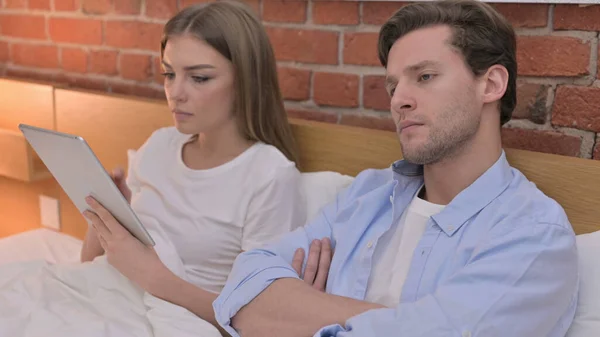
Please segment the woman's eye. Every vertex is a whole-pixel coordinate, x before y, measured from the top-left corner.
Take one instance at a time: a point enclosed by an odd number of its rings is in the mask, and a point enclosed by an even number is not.
[[[170,80],[171,80],[176,76],[173,73],[165,72],[161,74],[166,78]]]
[[[205,82],[209,80],[209,78],[204,76],[192,76],[193,81],[197,83],[201,83]]]

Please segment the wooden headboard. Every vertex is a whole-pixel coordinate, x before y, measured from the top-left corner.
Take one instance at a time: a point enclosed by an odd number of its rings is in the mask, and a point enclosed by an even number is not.
[[[106,169],[111,170],[117,166],[126,167],[127,163],[126,150],[136,149],[158,128],[172,125],[172,119],[164,101],[151,100],[115,95],[74,90],[54,89],[55,123],[57,131],[78,134],[86,139]],[[293,132],[300,146],[301,169],[306,172],[323,171],[334,171],[353,176],[366,168],[385,168],[401,157],[400,147],[395,133],[340,125],[292,119]],[[510,163],[520,170],[544,192],[559,202],[565,209],[575,229],[578,234],[600,230],[600,161],[518,150],[506,149],[507,156]],[[83,239],[87,224],[66,195],[59,187],[62,231]]]
[[[505,149],[509,163],[521,171],[545,193],[563,206],[575,230],[579,234],[600,230],[600,161],[513,149]],[[394,132],[367,130],[360,128],[306,121],[294,120],[294,133],[300,143],[301,151],[301,160],[304,171],[314,171],[329,170],[354,175],[366,168],[385,168],[402,156],[397,137]]]

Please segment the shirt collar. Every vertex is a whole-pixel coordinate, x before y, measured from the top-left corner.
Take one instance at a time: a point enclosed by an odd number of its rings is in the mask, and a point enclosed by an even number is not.
[[[441,229],[450,237],[463,226],[467,221],[501,194],[508,186],[512,179],[513,175],[504,150],[503,150],[498,160],[476,180],[468,187],[462,191],[439,213],[431,217]],[[423,166],[411,163],[404,160],[400,160],[392,164],[393,171],[398,174],[410,177],[418,177],[423,178]]]

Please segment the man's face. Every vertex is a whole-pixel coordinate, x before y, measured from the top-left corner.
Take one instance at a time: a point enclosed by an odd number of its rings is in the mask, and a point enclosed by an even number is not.
[[[452,30],[446,26],[434,26],[416,30],[407,34],[395,42],[389,53],[386,77],[386,88],[391,97],[391,113],[397,128],[404,159],[417,164],[433,164],[457,154],[475,135],[479,127],[483,104],[480,84],[468,67],[459,51],[451,46]]]

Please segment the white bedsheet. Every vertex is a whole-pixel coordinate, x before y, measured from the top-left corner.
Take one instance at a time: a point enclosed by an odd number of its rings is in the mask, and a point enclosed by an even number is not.
[[[22,258],[16,262],[0,264],[0,336],[23,337],[81,337],[169,337],[173,336],[188,337],[220,337],[218,330],[210,324],[183,308],[157,298],[145,292],[109,265],[103,255],[91,262],[83,263],[52,263],[42,258],[26,261]],[[156,233],[151,233],[157,244],[156,249],[160,257],[174,272],[179,273],[182,269],[179,258],[173,254],[172,246]]]
[[[0,239],[0,264],[4,264],[12,262],[28,261],[38,259],[44,260],[53,263],[73,263],[79,261],[82,242],[80,240],[68,235],[44,228],[28,231]]]

